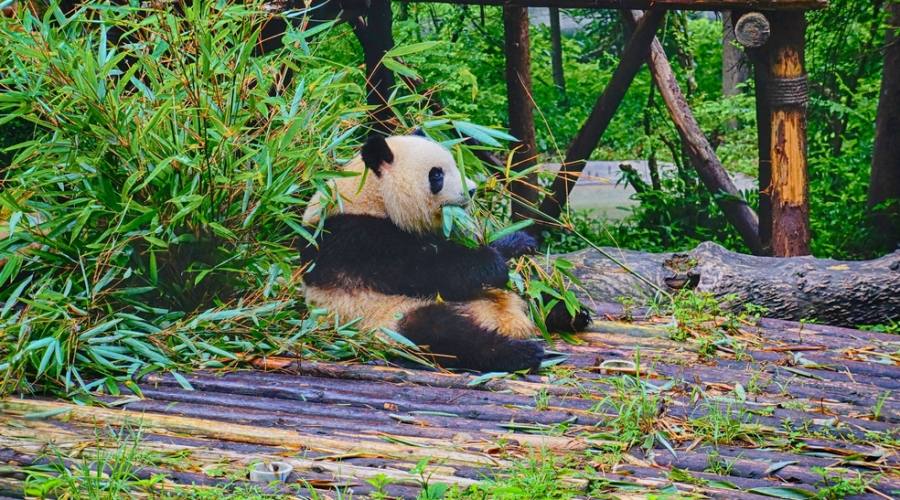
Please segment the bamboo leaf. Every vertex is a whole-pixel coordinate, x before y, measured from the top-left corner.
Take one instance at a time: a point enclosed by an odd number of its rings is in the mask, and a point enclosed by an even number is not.
[[[509,376],[509,373],[505,372],[488,372],[474,378],[465,385],[472,387],[476,386],[481,385],[493,379],[499,378],[503,378]]]
[[[402,345],[413,349],[418,351],[418,346],[413,342],[408,339],[400,333],[385,327],[379,329],[392,340]]]
[[[0,318],[4,318],[7,314],[17,302],[20,296],[26,288],[32,282],[33,275],[30,275],[17,286],[6,300],[2,309],[0,309]]]
[[[785,487],[759,487],[746,490],[747,493],[753,493],[765,496],[790,500],[802,500],[811,498],[815,498],[816,495],[804,489],[793,487]]]
[[[442,41],[425,41],[427,42],[422,42],[398,46],[393,48],[386,53],[385,56],[393,58],[402,57],[416,53],[426,51],[442,44]]]

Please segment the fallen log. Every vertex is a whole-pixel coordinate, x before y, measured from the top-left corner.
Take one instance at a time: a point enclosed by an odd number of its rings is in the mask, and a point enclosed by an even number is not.
[[[672,292],[682,289],[695,289],[722,298],[734,294],[738,299],[728,303],[729,307],[739,311],[748,303],[767,307],[766,316],[797,321],[812,320],[829,324],[852,326],[900,320],[900,251],[870,261],[841,261],[808,257],[777,258],[753,256],[732,252],[714,243],[704,242],[691,251],[680,253],[650,253],[610,248],[604,250],[662,289]],[[576,276],[582,281],[586,302],[611,302],[626,298],[647,302],[657,293],[650,285],[630,274],[595,250],[587,249],[560,256],[573,263]]]

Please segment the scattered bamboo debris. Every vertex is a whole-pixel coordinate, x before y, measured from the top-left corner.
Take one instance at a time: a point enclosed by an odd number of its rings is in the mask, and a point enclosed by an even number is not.
[[[765,494],[813,492],[825,485],[823,476],[861,478],[865,496],[884,499],[900,491],[899,402],[894,392],[900,385],[900,336],[764,319],[735,332],[732,347],[710,355],[689,341],[673,341],[671,324],[646,318],[638,322],[621,321],[614,307],[604,306],[606,321],[598,321],[577,346],[558,342],[553,348],[568,358],[539,376],[483,376],[407,369],[375,364],[344,364],[273,358],[254,363],[260,369],[227,373],[196,373],[179,379],[168,374],[151,374],[140,380],[141,395],[96,396],[106,406],[87,406],[38,398],[4,398],[0,423],[0,495],[22,494],[25,470],[54,463],[69,467],[121,445],[122,432],[139,435],[138,445],[146,461],[134,474],[142,478],[162,478],[157,487],[238,488],[250,484],[248,473],[256,464],[280,462],[293,468],[285,482],[266,486],[266,491],[301,495],[313,489],[327,498],[337,489],[349,489],[359,496],[373,492],[379,477],[389,479],[379,492],[401,498],[416,498],[424,480],[467,488],[489,478],[501,478],[518,462],[540,452],[593,466],[597,477],[571,476],[563,480],[588,494],[600,485],[601,491],[672,491],[722,498],[756,498]],[[640,439],[627,441],[628,404],[650,402],[652,418],[639,421]],[[614,464],[600,461],[611,449],[622,455]]]

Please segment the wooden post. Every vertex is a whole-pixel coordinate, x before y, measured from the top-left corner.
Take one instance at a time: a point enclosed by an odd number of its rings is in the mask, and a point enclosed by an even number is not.
[[[764,48],[767,56],[768,72],[765,91],[769,106],[771,178],[768,191],[771,199],[772,243],[773,255],[783,257],[809,254],[810,250],[807,161],[806,110],[808,99],[808,86],[804,63],[804,52],[806,21],[804,12],[774,12],[768,15],[772,32]]]
[[[375,107],[371,114],[373,128],[381,133],[388,134],[392,132],[396,126],[396,117],[387,102],[395,82],[393,73],[382,64],[382,58],[394,45],[392,33],[392,16],[390,0],[371,0],[367,13],[365,21],[358,19],[353,22],[354,31],[363,49],[366,68],[367,103]]]
[[[503,12],[505,45],[509,127],[510,133],[518,139],[512,156],[513,170],[522,171],[536,164],[537,152],[534,123],[530,63],[529,21],[526,7],[504,5]],[[538,197],[537,175],[533,173],[516,180],[511,186],[513,220],[535,218],[534,210]]]
[[[567,204],[569,195],[585,165],[587,159],[596,146],[610,122],[638,70],[642,67],[649,54],[651,42],[655,39],[655,34],[665,16],[665,10],[651,10],[642,18],[626,46],[610,81],[596,102],[589,116],[570,145],[563,163],[552,185],[551,192],[544,199],[541,205],[541,213],[553,218],[558,218]]]
[[[762,255],[772,255],[772,211],[771,188],[771,129],[769,104],[770,100],[766,83],[769,77],[769,63],[766,51],[760,48],[770,37],[770,27],[766,18],[758,13],[741,14],[734,12],[732,18],[736,27],[765,25],[764,29],[738,29],[735,34],[737,40],[747,48],[748,57],[753,64],[753,75],[754,79],[758,153],[758,176],[759,204],[757,212],[759,221],[759,237],[762,248]],[[745,36],[749,33],[765,33],[764,36]],[[765,19],[764,24],[759,18]]]

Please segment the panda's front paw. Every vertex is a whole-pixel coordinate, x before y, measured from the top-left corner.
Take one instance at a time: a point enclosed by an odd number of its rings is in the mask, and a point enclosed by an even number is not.
[[[519,340],[512,339],[504,343],[496,352],[495,362],[492,364],[491,371],[502,371],[509,372],[518,371],[526,369],[533,372],[537,371],[545,355],[543,346],[540,342],[529,340]]]
[[[506,259],[516,258],[523,255],[536,254],[538,249],[538,240],[524,231],[517,231],[493,242],[490,246],[496,250]]]

